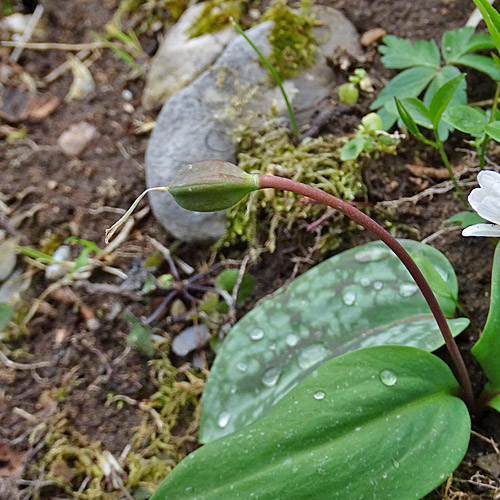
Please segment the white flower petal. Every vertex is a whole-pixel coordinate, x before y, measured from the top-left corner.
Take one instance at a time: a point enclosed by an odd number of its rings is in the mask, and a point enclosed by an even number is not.
[[[475,209],[478,214],[485,219],[496,224],[500,224],[500,197],[492,196],[486,196],[481,202]]]
[[[500,173],[494,171],[484,170],[478,173],[477,179],[479,184],[482,188],[488,189],[493,185],[497,184],[500,185]]]
[[[493,237],[500,237],[500,226],[495,224],[477,224],[465,228],[462,232],[462,236]]]
[[[488,196],[488,192],[483,188],[476,188],[471,191],[471,192],[468,197],[468,201],[474,211],[477,211],[477,209],[482,201]]]

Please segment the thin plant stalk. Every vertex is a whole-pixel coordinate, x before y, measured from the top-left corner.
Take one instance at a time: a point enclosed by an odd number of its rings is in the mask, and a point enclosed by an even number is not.
[[[435,139],[435,146],[438,150],[440,154],[443,163],[448,171],[451,180],[453,184],[455,190],[458,196],[466,209],[470,209],[468,204],[464,193],[461,187],[460,187],[451,167],[450,163],[445,151],[442,143],[439,138],[437,130],[434,131]]]
[[[345,201],[318,189],[286,178],[270,175],[259,175],[260,188],[272,188],[290,191],[318,201],[338,210],[374,234],[391,249],[402,262],[410,273],[421,291],[435,318],[453,362],[464,393],[464,399],[471,413],[475,413],[475,401],[471,383],[464,361],[449,327],[443,312],[435,296],[425,278],[416,264],[408,253],[397,240],[393,237],[381,226],[372,219]]]
[[[275,69],[268,60],[251,40],[237,23],[233,21],[233,25],[236,30],[241,34],[250,45],[257,54],[261,60],[269,70],[276,83],[280,89],[286,104],[289,114],[294,134],[297,140],[299,136],[298,129],[294,113],[285,90],[283,86],[282,81]]]

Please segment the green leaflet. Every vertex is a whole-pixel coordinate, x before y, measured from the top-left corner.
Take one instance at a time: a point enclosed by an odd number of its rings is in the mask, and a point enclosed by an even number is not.
[[[397,346],[379,346],[349,353],[329,361],[311,374],[281,400],[267,415],[241,430],[205,445],[184,459],[161,484],[151,500],[233,500],[237,498],[262,500],[329,499],[354,500],[369,498],[389,500],[418,500],[445,480],[460,462],[467,448],[470,431],[470,419],[464,403],[454,395],[460,390],[448,366],[437,357],[416,348]]]
[[[478,135],[483,133],[488,122],[487,114],[482,110],[465,105],[455,105],[447,108],[443,115],[443,119],[457,129],[463,132],[473,135]]]
[[[480,364],[488,379],[488,383],[485,390],[486,394],[494,394],[500,392],[500,364],[498,359],[500,352],[500,245],[497,244],[495,251],[493,264],[490,307],[486,324],[481,336],[473,347],[471,351]],[[496,397],[490,404],[495,408],[500,411],[500,397]]]
[[[401,99],[412,97],[418,97],[425,90],[423,102],[429,109],[434,95],[445,83],[462,74],[456,66],[468,66],[488,74],[494,80],[500,79],[500,71],[496,64],[490,57],[470,53],[476,50],[491,48],[496,45],[489,34],[474,34],[474,28],[466,27],[446,32],[442,37],[441,54],[433,41],[418,41],[413,44],[407,40],[390,35],[383,38],[384,44],[379,47],[379,51],[383,54],[382,61],[385,67],[404,70],[390,81],[371,105],[371,109],[378,111],[383,120],[385,129],[390,128],[399,117],[394,101],[394,97]],[[449,105],[467,104],[465,79],[460,84]],[[442,141],[446,140],[453,128],[441,121],[438,132]],[[431,115],[437,120],[437,116],[431,111]],[[442,66],[441,55],[445,63]]]
[[[365,347],[386,344],[412,345],[431,352],[444,343],[428,307],[408,272],[391,251],[382,242],[373,242],[336,255],[307,272],[263,302],[242,318],[233,328],[220,347],[203,395],[203,407],[200,431],[200,441],[205,443],[242,428],[264,414],[302,379],[327,360],[349,351]],[[457,298],[457,282],[453,269],[445,257],[436,249],[411,240],[399,240],[412,255],[422,254],[432,263],[448,285],[453,297]],[[455,309],[454,301],[447,297],[437,296],[447,318],[454,315]],[[469,322],[464,317],[449,322],[455,335],[461,332]],[[227,414],[232,415],[226,423],[220,418]]]

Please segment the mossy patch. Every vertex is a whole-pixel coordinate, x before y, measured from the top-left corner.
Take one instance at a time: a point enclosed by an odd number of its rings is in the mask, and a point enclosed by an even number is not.
[[[204,7],[198,17],[193,23],[187,32],[192,39],[205,34],[219,31],[230,25],[232,19],[238,23],[242,14],[244,5],[249,2],[245,0],[210,0],[204,3]]]
[[[48,450],[40,462],[40,467],[47,471],[45,479],[51,481],[73,498],[84,500],[116,500],[124,498],[124,491],[147,499],[164,478],[187,454],[196,442],[196,436],[201,412],[200,399],[208,373],[193,373],[187,364],[177,370],[169,361],[167,352],[163,352],[160,358],[150,361],[150,375],[158,390],[147,399],[134,404],[145,415],[120,457],[111,455],[98,441],[93,441],[76,430],[64,412],[57,414],[33,431],[32,437],[43,435]],[[115,396],[111,400],[121,407],[132,402],[125,397]]]
[[[269,36],[269,40],[272,46],[272,51],[268,59],[282,80],[297,76],[303,69],[312,65],[314,61],[314,56],[317,49],[317,45],[313,30],[314,20],[309,14],[311,2],[307,1],[301,1],[299,11],[292,10],[287,4],[286,0],[274,0],[270,7],[263,16],[262,21],[270,20],[274,21],[274,25]]]

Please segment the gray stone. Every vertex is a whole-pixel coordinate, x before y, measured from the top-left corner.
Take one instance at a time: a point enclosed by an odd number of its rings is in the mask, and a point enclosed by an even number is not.
[[[286,113],[286,108],[278,88],[269,88],[269,78],[267,70],[261,67],[253,50],[242,36],[237,36],[227,47],[213,67],[203,73],[192,83],[168,99],[161,111],[149,142],[146,157],[146,181],[148,187],[167,186],[179,168],[188,163],[202,160],[215,159],[234,162],[236,158],[236,148],[230,133],[236,125],[244,123],[258,126],[263,120],[262,116],[270,111],[271,105]],[[345,49],[355,57],[361,57],[357,31],[341,13],[331,8],[316,7],[316,16],[323,24],[315,29],[319,47],[314,65],[296,78],[284,82],[287,93],[292,100],[299,125],[308,122],[312,111],[322,99],[332,94],[336,84],[333,70],[327,65],[327,58],[335,56],[336,51]],[[149,197],[154,215],[173,236],[186,242],[213,241],[221,237],[225,230],[225,212],[206,213],[190,212],[181,208],[166,193],[152,192]],[[270,54],[270,44],[266,38],[273,23],[265,22],[252,28],[246,33],[266,56]]]
[[[164,103],[166,99],[190,83],[214,62],[231,40],[238,34],[231,26],[214,33],[210,33],[190,39],[187,31],[206,6],[202,3],[190,7],[186,10],[177,23],[169,29],[151,63],[142,97],[142,105],[148,110],[158,103]]]
[[[189,327],[180,332],[174,339],[172,345],[172,349],[175,354],[179,356],[185,356],[194,350],[199,349],[206,344],[210,337],[210,332],[206,325],[201,324],[199,325]]]

